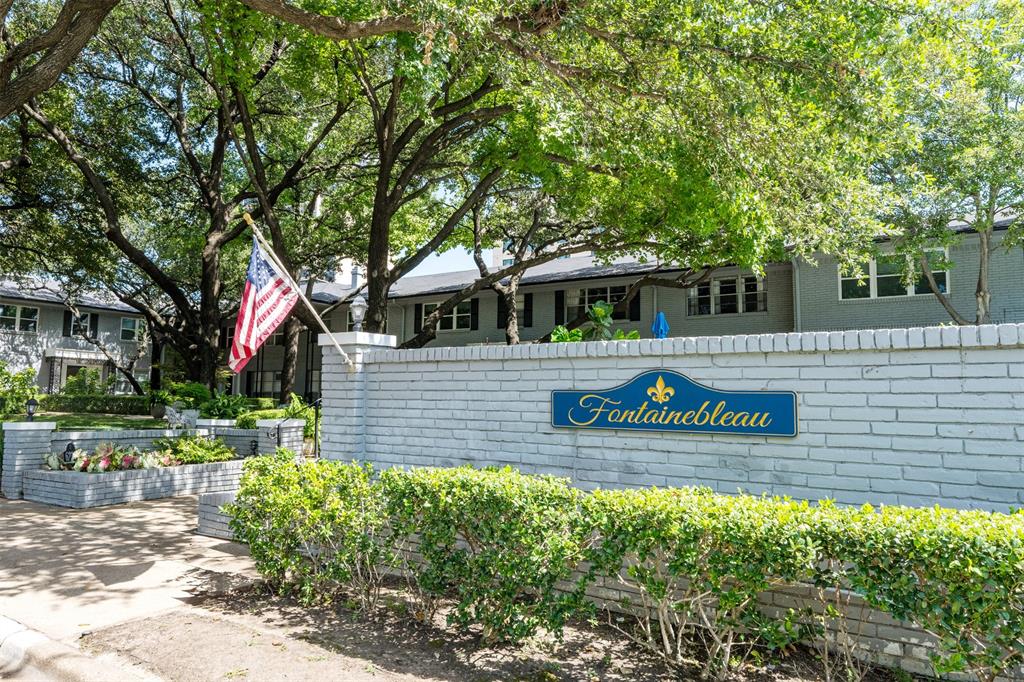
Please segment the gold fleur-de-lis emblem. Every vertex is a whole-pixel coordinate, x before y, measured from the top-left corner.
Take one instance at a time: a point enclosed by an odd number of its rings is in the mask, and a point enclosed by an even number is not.
[[[660,404],[668,402],[671,397],[675,395],[675,390],[671,387],[666,385],[662,376],[659,375],[654,386],[649,387],[646,392],[654,401]]]

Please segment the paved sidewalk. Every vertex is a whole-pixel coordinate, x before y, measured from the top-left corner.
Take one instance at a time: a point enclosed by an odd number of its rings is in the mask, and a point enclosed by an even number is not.
[[[73,642],[82,634],[129,620],[150,616],[187,604],[197,593],[226,588],[232,582],[256,576],[244,545],[194,535],[197,499],[190,496],[83,510],[69,510],[23,501],[0,499],[0,614],[58,641]]]

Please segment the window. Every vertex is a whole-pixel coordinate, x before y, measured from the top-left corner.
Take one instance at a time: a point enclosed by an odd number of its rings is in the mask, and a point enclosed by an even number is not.
[[[281,388],[281,371],[253,371],[248,373],[247,378],[247,394],[254,397],[275,397],[279,395]]]
[[[627,290],[627,285],[617,286],[593,287],[566,292],[566,319],[571,320],[586,313],[592,305],[599,301],[614,305],[624,298]],[[615,319],[624,319],[629,315],[625,312],[615,314]]]
[[[472,305],[470,301],[463,301],[456,306],[452,311],[440,318],[438,326],[438,330],[446,331],[453,330],[468,330],[472,328]],[[437,309],[438,304],[423,304],[421,325],[433,311]]]
[[[515,264],[515,259],[513,258],[503,258],[502,263],[502,267],[507,267],[511,266]]]
[[[137,318],[121,318],[120,336],[120,340],[128,342],[138,341],[141,335],[141,320]]]
[[[33,333],[37,332],[38,326],[39,308],[19,306],[4,304],[0,304],[0,331],[15,331]]]
[[[839,296],[841,300],[850,300],[913,296],[932,293],[927,281],[923,273],[905,255],[882,255],[866,264],[862,278],[852,274],[846,274],[839,268]],[[945,250],[932,250],[926,253],[930,268],[941,293],[948,293],[949,276],[944,264],[946,257]],[[909,270],[915,273],[914,278],[908,286],[903,274]]]
[[[767,298],[763,280],[755,275],[744,275],[735,277],[720,278],[691,287],[689,291],[687,312],[688,316],[697,316],[763,312],[767,310]]]
[[[79,317],[75,318],[72,314],[71,325],[71,335],[75,336],[83,335],[90,336],[90,320],[92,313],[82,313]]]

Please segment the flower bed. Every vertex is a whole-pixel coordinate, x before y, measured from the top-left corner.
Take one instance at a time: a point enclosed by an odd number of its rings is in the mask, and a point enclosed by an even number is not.
[[[237,457],[237,453],[219,439],[200,436],[183,436],[176,438],[165,438],[154,441],[155,451],[143,452],[133,446],[120,446],[110,442],[102,442],[92,451],[77,449],[68,458],[63,454],[51,453],[44,458],[44,465],[48,470],[57,471],[63,470],[87,473],[95,473],[177,466],[185,464],[199,464],[228,461]]]
[[[235,451],[218,439],[199,436],[183,436],[154,440],[155,451],[142,452],[136,447],[119,446],[109,442],[100,443],[93,451],[78,449],[68,454],[48,454],[44,459],[44,469],[25,472],[23,479],[23,494],[25,499],[64,507],[81,508],[200,493],[232,491],[237,487],[242,465]]]
[[[176,496],[233,491],[238,488],[243,460],[222,462],[112,471],[100,475],[87,472],[39,469],[25,472],[23,479],[23,495],[26,500],[63,507],[85,508]]]

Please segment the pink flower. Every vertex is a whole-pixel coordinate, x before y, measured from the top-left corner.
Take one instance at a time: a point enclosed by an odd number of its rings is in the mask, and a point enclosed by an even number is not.
[[[109,469],[112,460],[108,457],[102,457],[97,467],[100,472],[105,471]]]

